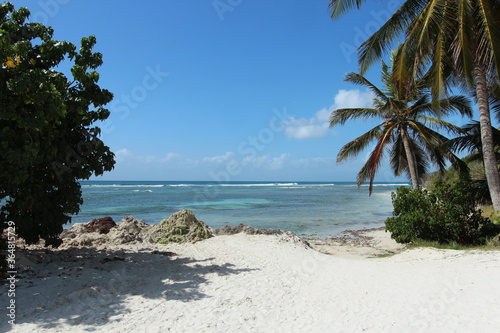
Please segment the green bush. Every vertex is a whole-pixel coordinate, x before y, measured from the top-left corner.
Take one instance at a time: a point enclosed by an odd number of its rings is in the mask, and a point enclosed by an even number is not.
[[[388,218],[385,223],[387,230],[392,233],[391,237],[400,243],[409,243],[419,239],[429,241],[435,241],[443,244],[453,242],[466,245],[480,245],[485,243],[487,239],[496,235],[499,231],[499,226],[492,223],[489,219],[482,216],[481,211],[477,209],[477,200],[475,188],[472,184],[465,182],[459,182],[453,185],[445,184],[437,184],[432,192],[424,190],[418,190],[402,187],[392,194],[392,199],[394,208],[393,217]]]

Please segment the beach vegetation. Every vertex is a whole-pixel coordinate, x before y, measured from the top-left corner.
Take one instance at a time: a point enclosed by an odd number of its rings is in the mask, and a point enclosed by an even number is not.
[[[490,110],[493,96],[498,98],[500,75],[500,2],[496,0],[480,0],[476,1],[458,0],[451,1],[443,0],[406,0],[381,27],[358,48],[358,57],[360,68],[362,74],[391,48],[398,37],[402,37],[401,51],[394,64],[393,75],[397,85],[402,86],[407,85],[407,79],[420,71],[425,70],[427,84],[430,88],[435,102],[452,88],[458,86],[474,95],[478,108],[482,152],[487,184],[495,211],[500,211],[500,177],[494,146]],[[365,0],[330,0],[331,18],[338,18],[351,9],[361,7]]]
[[[0,222],[4,229],[8,221],[15,221],[16,233],[30,245],[44,238],[46,245],[60,245],[59,235],[63,230],[63,225],[71,220],[71,215],[78,213],[83,202],[79,179],[87,179],[92,175],[100,175],[114,167],[114,155],[100,139],[101,129],[94,122],[106,120],[110,113],[104,106],[112,100],[113,94],[98,86],[99,74],[96,70],[103,62],[101,54],[93,51],[97,39],[93,36],[82,38],[80,48],[69,42],[53,40],[53,29],[42,24],[27,22],[30,12],[26,7],[15,10],[12,3],[6,2],[0,5],[0,145],[2,154],[0,168]]]
[[[436,172],[426,175],[424,185],[428,189],[432,191],[436,184],[443,183],[452,184],[460,180],[473,182],[477,193],[475,193],[479,198],[479,203],[483,211],[483,215],[489,217],[496,214],[492,205],[491,197],[489,192],[483,160],[480,127],[479,122],[474,121],[462,127],[464,133],[444,143],[455,153],[460,154],[467,151],[468,155],[462,159],[467,164],[469,172],[460,174],[450,167],[445,173]],[[500,132],[497,128],[491,127],[497,158],[500,158]],[[493,104],[492,110],[496,111],[498,116],[498,102]]]
[[[430,247],[438,249],[465,251],[479,250],[482,251],[496,251],[500,250],[500,243],[496,242],[492,239],[488,241],[483,245],[466,245],[460,244],[456,242],[445,243],[441,243],[434,241],[427,241],[419,239],[407,245],[409,249],[426,247]]]
[[[362,120],[373,119],[379,119],[380,123],[370,130],[342,147],[337,157],[337,162],[341,162],[357,155],[375,142],[374,148],[357,176],[357,182],[360,186],[364,181],[369,180],[369,192],[372,192],[374,178],[385,154],[389,154],[391,166],[396,176],[406,173],[412,181],[413,188],[418,189],[431,164],[436,165],[441,171],[445,171],[447,160],[463,173],[467,169],[465,164],[442,144],[449,139],[437,131],[444,130],[456,134],[463,133],[462,129],[441,119],[442,116],[458,113],[464,116],[472,116],[472,111],[469,99],[460,95],[444,98],[435,103],[432,100],[429,90],[426,86],[425,77],[408,78],[406,85],[399,85],[394,79],[393,68],[382,61],[382,68],[381,81],[384,86],[379,88],[362,75],[353,72],[346,74],[345,81],[369,88],[374,96],[373,108],[348,108],[336,109],[331,113],[330,122],[331,127],[342,125],[349,120],[358,119]],[[393,51],[391,62],[396,58],[401,49]]]
[[[379,254],[372,257],[369,257],[369,259],[376,259],[389,258],[394,256],[399,253],[382,253],[384,254]]]
[[[391,233],[391,237],[399,243],[412,243],[418,240],[437,242],[441,244],[457,243],[463,245],[481,245],[486,244],[488,240],[500,233],[500,225],[494,224],[490,219],[483,217],[477,203],[479,199],[473,182],[460,181],[452,185],[448,184],[439,184],[431,191],[401,187],[392,195],[392,199],[394,208],[393,215],[385,221],[386,229]]]

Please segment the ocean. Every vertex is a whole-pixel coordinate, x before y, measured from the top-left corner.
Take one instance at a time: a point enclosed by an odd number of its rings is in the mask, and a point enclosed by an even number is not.
[[[270,228],[288,230],[302,236],[328,237],[337,235],[345,230],[356,230],[383,226],[386,218],[392,215],[391,193],[401,186],[409,185],[380,183],[375,184],[373,192],[369,197],[367,186],[357,187],[356,183],[341,182],[196,182],[116,181],[81,181],[84,202],[78,215],[73,216],[72,223],[84,223],[98,217],[111,216],[117,223],[125,216],[131,215],[149,224],[155,224],[181,209],[191,209],[197,218],[215,228],[225,225],[237,225],[241,223],[260,228]]]

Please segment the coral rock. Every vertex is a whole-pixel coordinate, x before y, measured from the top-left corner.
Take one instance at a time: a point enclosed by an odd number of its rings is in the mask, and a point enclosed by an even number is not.
[[[112,229],[109,234],[109,241],[114,244],[122,244],[134,242],[142,242],[143,238],[143,233],[151,227],[143,221],[135,218],[131,216],[125,216],[121,222],[117,224],[117,227]]]
[[[244,224],[240,224],[237,226],[232,226],[226,225],[220,228],[212,229],[214,235],[220,236],[221,235],[232,235],[240,233],[243,233],[251,235],[272,235],[277,236],[280,242],[290,242],[304,247],[305,248],[311,248],[310,244],[305,240],[302,239],[292,232],[279,229],[265,229],[255,228]]]
[[[116,224],[111,217],[107,216],[109,217],[99,218],[95,219],[83,225],[88,230],[92,232],[97,232],[101,234],[107,234],[112,228],[116,227]]]
[[[194,242],[209,238],[213,236],[208,226],[204,222],[197,219],[191,210],[183,210],[173,214],[169,218],[162,221],[158,225],[154,225],[147,233],[147,239],[152,243],[170,243],[174,242],[178,243],[189,242]]]
[[[62,248],[70,247],[89,246],[98,246],[106,243],[107,239],[107,235],[92,231],[83,224],[81,223],[77,223],[70,228],[63,231],[60,235],[60,237],[63,241]]]

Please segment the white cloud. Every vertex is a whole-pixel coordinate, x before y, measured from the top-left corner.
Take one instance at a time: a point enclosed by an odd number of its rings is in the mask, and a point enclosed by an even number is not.
[[[285,123],[285,133],[289,138],[296,139],[301,139],[318,138],[324,136],[328,131],[329,126],[328,119],[330,113],[327,109],[323,109],[317,112],[316,112],[315,116],[309,119],[303,118],[295,119],[294,117],[290,117]],[[324,119],[326,114],[326,120]]]
[[[357,90],[340,90],[334,98],[334,103],[331,107],[331,110],[342,108],[371,107],[374,96],[371,91],[367,90],[363,91]]]
[[[133,156],[133,155],[128,149],[124,148],[123,148],[116,151],[115,156],[117,162],[122,162]]]
[[[312,118],[301,118],[297,119],[291,116],[288,120],[284,121],[285,127],[285,133],[289,139],[306,139],[319,138],[324,136],[328,133],[329,127],[329,118],[332,111],[341,108],[368,107],[372,105],[373,95],[370,91],[362,91],[355,89],[357,90],[341,90],[335,95],[333,104],[328,109],[324,108],[316,112]]]
[[[217,172],[225,172],[228,170],[237,170],[238,175],[241,174],[284,169],[289,160],[290,154],[286,153],[277,156],[267,155],[248,155],[250,156],[239,155],[233,152],[227,152],[222,155],[200,157],[198,158],[190,158],[184,155],[170,152],[163,156],[147,155],[138,155],[125,148],[116,151],[116,158],[120,167],[126,166],[135,170],[149,170],[149,172],[188,172],[204,175],[209,175],[210,171]]]
[[[281,154],[281,156],[273,158],[270,162],[269,164],[269,168],[272,170],[276,170],[281,169],[284,167],[285,163],[289,156],[289,154]]]
[[[285,163],[291,154],[284,153],[277,157],[271,157],[270,155],[254,156],[247,156],[243,158],[240,162],[241,166],[247,169],[262,169],[275,170],[282,169],[285,165]]]
[[[164,163],[162,164],[170,163],[176,161],[181,161],[186,159],[183,155],[174,153],[169,153],[163,158],[153,155],[144,156],[142,155],[137,155],[128,149],[127,148],[123,148],[118,150],[115,154],[117,162],[122,163],[126,162],[131,163],[149,164],[153,164]]]
[[[181,159],[183,156],[181,154],[173,153],[169,152],[162,160],[161,158],[161,162],[166,163],[177,160]]]
[[[241,160],[241,165],[245,167],[258,168],[262,167],[269,159],[269,155],[264,155],[260,156],[247,156]]]
[[[296,160],[295,163],[296,165],[307,168],[332,168],[336,167],[336,159],[331,157],[325,157],[327,158],[320,157],[316,157],[318,158],[304,158]]]
[[[226,162],[232,159],[234,155],[234,153],[232,152],[227,152],[223,155],[218,156],[206,157],[202,158],[201,161],[203,163],[221,163]]]

